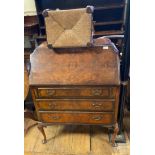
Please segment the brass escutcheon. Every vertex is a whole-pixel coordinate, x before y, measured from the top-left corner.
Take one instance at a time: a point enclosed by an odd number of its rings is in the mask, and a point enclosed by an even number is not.
[[[52,90],[47,90],[47,94],[50,96],[53,96],[55,94],[55,90],[51,89]]]
[[[62,117],[58,116],[49,116],[49,118],[54,120],[58,120]]]
[[[94,96],[98,96],[102,94],[102,89],[94,89],[93,88],[92,93]]]
[[[102,119],[104,117],[102,116],[92,116],[92,119],[98,121]]]
[[[92,105],[94,108],[100,108],[102,105],[102,103],[93,102]]]
[[[50,103],[48,104],[50,108],[54,109],[56,105],[56,103]]]

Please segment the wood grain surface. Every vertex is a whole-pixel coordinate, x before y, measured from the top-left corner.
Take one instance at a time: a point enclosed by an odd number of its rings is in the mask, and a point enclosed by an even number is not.
[[[61,125],[55,125],[45,128],[46,135],[47,133],[47,141],[49,141],[45,144],[41,144],[42,136],[41,134],[36,127],[31,128],[25,137],[24,144],[24,155],[130,155],[130,146],[128,137],[125,131],[125,134],[127,142],[128,143],[123,144],[119,143],[117,148],[113,148],[109,142],[108,134],[108,130],[107,129],[102,127],[103,126],[84,126],[80,125],[76,126],[72,125],[67,126]]]
[[[25,100],[28,94],[29,88],[29,81],[28,72],[25,65],[24,66],[24,100]]]
[[[90,125],[88,124],[104,125],[108,127],[111,127],[117,124],[117,117],[119,98],[120,73],[119,69],[120,65],[118,54],[110,45],[97,46],[86,48],[81,48],[51,49],[51,50],[47,48],[47,43],[45,42],[38,46],[32,54],[30,59],[31,61],[30,86],[32,95],[36,110],[37,117],[40,122],[39,125],[39,129],[44,137],[44,142],[46,142],[46,137],[44,133],[43,127],[48,126],[54,124],[83,124]],[[40,104],[45,107],[45,101],[51,99],[64,99],[62,100],[71,99],[76,99],[78,102],[81,98],[86,100],[82,103],[80,108],[75,110],[73,106],[77,107],[74,101],[70,101],[69,108],[71,109],[57,109],[59,110],[45,108],[44,110],[40,110],[40,105],[37,103],[40,99]],[[85,108],[85,112],[83,108],[87,103],[86,99],[91,99],[92,102],[95,99],[102,99],[107,101],[111,101],[113,98],[114,104],[110,111],[106,111],[106,108],[100,111],[94,108],[93,111]],[[115,137],[117,134],[118,129],[115,128],[112,142],[114,146]],[[102,45],[102,42],[98,42],[98,44]],[[61,108],[65,107],[61,103]],[[107,104],[110,106],[110,102]],[[59,104],[60,107],[60,101]]]
[[[64,49],[58,50],[48,49],[46,41],[36,48],[36,50],[31,54],[30,58],[31,64],[30,85],[46,84],[57,85],[118,85],[120,84],[119,73],[119,61],[118,54],[114,51],[112,47],[108,46],[105,48],[101,47],[83,48]]]
[[[114,101],[114,100],[103,100],[98,99],[94,100],[82,99],[76,100],[78,99],[54,99],[50,100],[40,100],[36,102],[37,105],[39,110],[67,110],[78,111],[76,110],[85,111],[113,111]]]
[[[103,124],[105,125],[114,124],[114,117],[112,112],[106,112],[108,113],[102,112],[80,112],[62,111],[53,111],[47,112],[41,111],[43,112],[39,112],[41,121],[47,123],[63,123],[80,124]]]

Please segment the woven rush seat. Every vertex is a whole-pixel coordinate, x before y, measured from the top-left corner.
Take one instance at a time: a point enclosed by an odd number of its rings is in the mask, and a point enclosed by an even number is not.
[[[91,45],[93,41],[92,36],[92,28],[93,30],[92,21],[92,17],[93,7],[89,6],[88,7],[80,9],[62,10],[47,10],[47,9],[43,11],[43,15],[45,18],[46,31],[47,37],[48,47],[51,48],[55,48],[74,47],[84,47],[89,46]]]

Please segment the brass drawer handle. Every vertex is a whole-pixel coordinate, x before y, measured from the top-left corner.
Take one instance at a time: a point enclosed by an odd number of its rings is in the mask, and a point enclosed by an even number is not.
[[[92,103],[92,106],[95,108],[100,108],[102,105],[102,103],[99,103],[96,102]]]
[[[93,88],[92,93],[94,96],[98,96],[102,94],[102,89],[94,89]]]
[[[58,116],[49,116],[49,118],[54,120],[58,120],[62,117]]]
[[[47,90],[47,94],[50,96],[53,96],[55,94],[55,90],[54,90],[50,89],[52,90]]]
[[[92,116],[92,119],[98,121],[102,119],[104,117],[102,116]]]
[[[56,105],[56,103],[50,103],[48,104],[50,108],[54,109]]]

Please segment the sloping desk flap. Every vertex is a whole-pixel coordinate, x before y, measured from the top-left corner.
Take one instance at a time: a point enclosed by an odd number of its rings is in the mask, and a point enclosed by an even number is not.
[[[31,63],[30,84],[31,85],[43,84],[60,85],[119,85],[120,83],[120,78],[119,73],[120,75],[119,66],[120,68],[118,54],[114,51],[112,47],[101,47],[83,48],[67,49],[63,49],[63,52],[59,51],[55,51],[52,49],[48,49],[47,44],[48,43],[44,42],[32,53],[30,59]]]

